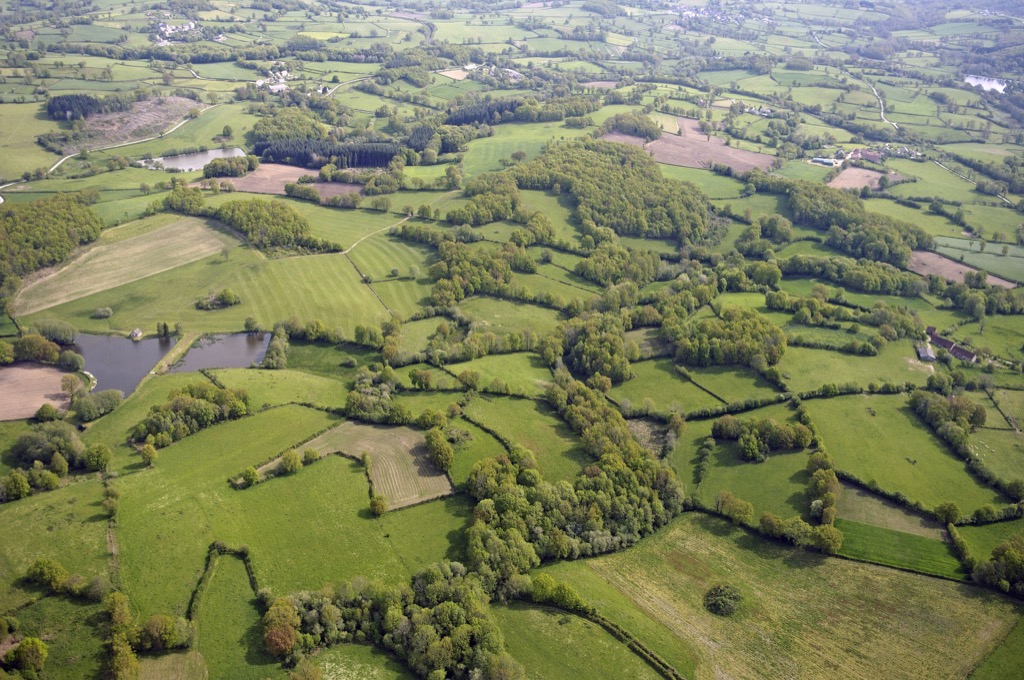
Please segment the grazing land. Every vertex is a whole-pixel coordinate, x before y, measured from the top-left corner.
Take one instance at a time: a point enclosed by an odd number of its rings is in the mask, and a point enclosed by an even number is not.
[[[15,303],[18,314],[27,315],[167,271],[217,254],[237,246],[238,239],[215,223],[194,218],[167,219],[166,215],[142,220],[147,223],[140,234],[123,240],[118,239],[117,231],[134,229],[134,224],[129,224],[107,231],[97,243],[64,267],[42,275],[22,288]]]
[[[680,643],[697,652],[697,677],[819,677],[839,672],[846,676],[921,677],[963,678],[991,651],[1012,628],[1017,617],[1012,606],[991,595],[964,598],[963,589],[972,587],[875,566],[839,560],[824,560],[755,538],[715,518],[684,517],[656,536],[626,553],[568,565],[561,573],[589,569],[678,636]],[[737,618],[716,617],[703,609],[699,600],[706,589],[719,582],[741,584],[746,602]],[[884,621],[873,618],[879,605],[887,609]],[[916,662],[907,665],[906,653],[912,654]]]
[[[678,7],[599,0],[519,3],[309,2],[137,3],[10,3],[0,18],[0,567],[0,677],[99,678],[139,660],[141,678],[538,678],[557,677],[816,678],[999,678],[1020,676],[1024,579],[1000,547],[1024,533],[1024,86],[1019,49],[1024,29],[1012,0],[773,3],[689,1]],[[178,345],[125,399],[59,384],[70,373],[103,382],[127,361],[88,335],[176,336]],[[166,372],[199,336],[258,332],[270,343],[261,367]],[[42,670],[15,669],[11,650],[28,634],[50,648]],[[742,599],[732,616],[711,615],[703,599],[717,585],[732,586]],[[153,646],[165,616],[192,641],[161,653]],[[109,589],[123,594],[133,619],[116,626],[101,599]],[[926,337],[930,325],[965,352]],[[177,155],[185,172],[150,162]]]
[[[450,494],[453,490],[447,476],[432,463],[421,432],[409,428],[373,426],[357,423],[347,422],[321,435],[309,443],[308,447],[324,453],[337,452],[360,461],[365,453],[371,458],[370,477],[373,482],[375,492],[387,497],[389,509],[397,509]]]

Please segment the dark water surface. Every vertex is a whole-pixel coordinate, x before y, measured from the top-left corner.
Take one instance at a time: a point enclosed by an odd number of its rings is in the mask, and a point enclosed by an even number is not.
[[[117,389],[127,395],[133,392],[143,378],[175,344],[176,338],[153,338],[136,341],[120,336],[107,336],[79,334],[73,349],[85,357],[85,369],[97,379],[96,390]]]
[[[201,338],[189,349],[182,361],[172,367],[170,372],[185,372],[216,368],[246,368],[261,361],[265,354],[271,338],[271,333],[249,334],[214,335]]]

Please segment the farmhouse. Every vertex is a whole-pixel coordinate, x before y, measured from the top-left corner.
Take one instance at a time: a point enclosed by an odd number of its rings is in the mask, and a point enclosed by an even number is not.
[[[938,334],[934,326],[928,326],[926,331],[932,344],[934,344],[947,351],[956,358],[969,363],[974,363],[977,359],[976,353],[958,345],[953,341],[943,337]]]

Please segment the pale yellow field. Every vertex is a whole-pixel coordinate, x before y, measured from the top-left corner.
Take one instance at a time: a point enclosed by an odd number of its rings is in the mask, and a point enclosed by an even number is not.
[[[755,538],[715,518],[690,514],[630,550],[577,563],[592,570],[651,617],[668,627],[695,656],[698,679],[729,678],[817,678],[876,679],[963,678],[1000,643],[1019,618],[1019,608],[1006,598],[979,588],[876,566],[803,552]],[[734,617],[718,617],[704,610],[700,600],[707,589],[722,582],[739,587],[746,602]]]
[[[199,218],[185,217],[158,216],[169,223],[125,239],[118,233],[124,229],[138,229],[138,223],[131,223],[104,232],[96,243],[66,265],[46,272],[23,287],[15,301],[16,315],[26,315],[147,277],[219,253],[223,248],[237,245],[238,241],[226,232],[212,227],[212,223]]]

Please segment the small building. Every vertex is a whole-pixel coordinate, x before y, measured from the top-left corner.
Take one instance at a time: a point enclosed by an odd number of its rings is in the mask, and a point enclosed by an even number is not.
[[[137,328],[130,332],[128,338],[134,341],[141,340],[143,335],[141,329]]]
[[[951,355],[960,360],[970,363],[975,363],[977,359],[977,354],[959,346],[954,345],[950,352]]]
[[[930,344],[918,345],[916,348],[920,361],[932,362],[936,360],[936,356]]]

